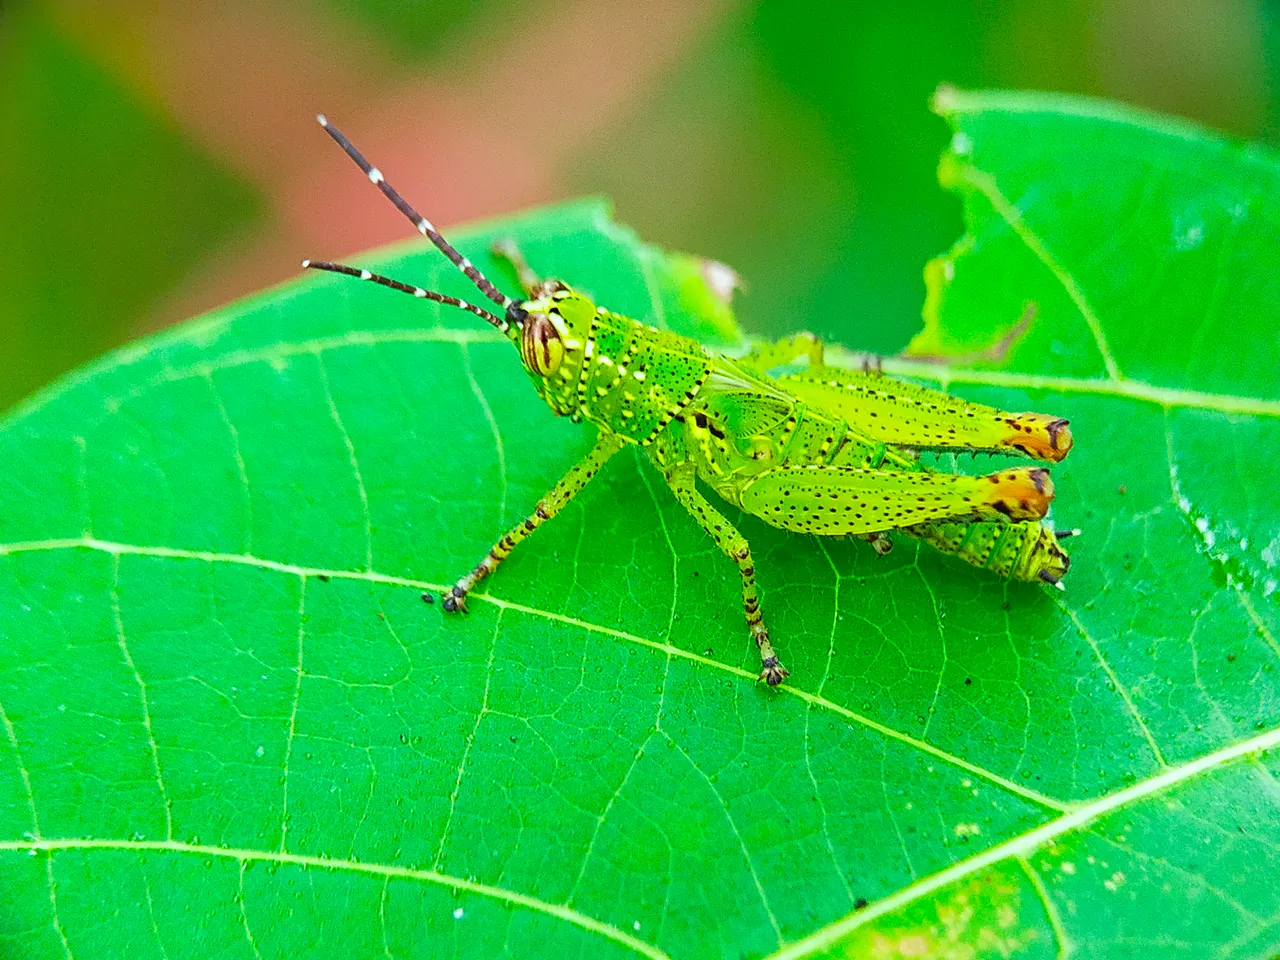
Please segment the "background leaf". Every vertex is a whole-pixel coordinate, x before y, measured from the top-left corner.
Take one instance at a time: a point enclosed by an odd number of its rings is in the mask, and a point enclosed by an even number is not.
[[[343,951],[357,956],[1056,956],[1194,955],[1266,956],[1280,946],[1276,758],[1264,751],[1280,740],[1275,566],[1280,562],[1274,449],[1280,403],[1247,356],[1274,357],[1267,158],[1094,104],[958,94],[944,104],[965,151],[947,159],[950,182],[964,185],[972,235],[933,269],[935,319],[918,354],[989,344],[1033,301],[1040,316],[1000,370],[893,360],[890,370],[945,380],[965,396],[1070,416],[1079,446],[1056,474],[1059,525],[1085,527],[1065,597],[999,581],[907,543],[882,560],[862,545],[781,535],[748,518],[769,619],[793,678],[777,691],[753,683],[755,654],[739,619],[736,575],[637,457],[626,455],[507,564],[466,618],[446,618],[418,596],[452,581],[590,445],[588,432],[552,418],[531,391],[510,347],[454,313],[337,278],[301,281],[139,345],[67,379],[11,414],[0,432],[0,636],[0,837],[6,892],[0,931],[5,955],[299,956]],[[477,262],[493,235],[517,234],[533,263],[639,318],[680,326],[691,280],[587,203],[527,215],[458,237]],[[399,276],[461,293],[466,284],[416,245],[371,260]],[[1101,146],[1093,168],[1072,157],[1091,138]],[[1199,168],[1205,190],[1177,189]]]

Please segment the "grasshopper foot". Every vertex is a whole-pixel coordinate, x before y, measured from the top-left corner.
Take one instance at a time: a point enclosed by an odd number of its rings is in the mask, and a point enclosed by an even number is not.
[[[758,679],[764,680],[770,687],[779,685],[784,678],[788,677],[789,673],[776,656],[768,656],[762,662],[762,670]]]
[[[442,597],[442,604],[445,611],[467,613],[466,600],[467,591],[462,587],[455,585]]]
[[[877,532],[875,533],[861,535],[872,547],[878,556],[886,556],[892,551],[894,543],[892,539],[887,532]]]
[[[778,686],[790,673],[781,664],[770,642],[768,634],[761,621],[757,620],[752,626],[753,637],[759,650],[761,657],[762,669],[758,678],[764,681],[770,686]]]

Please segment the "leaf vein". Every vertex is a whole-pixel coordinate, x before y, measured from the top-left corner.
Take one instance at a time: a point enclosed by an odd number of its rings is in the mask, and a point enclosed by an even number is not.
[[[240,915],[244,932],[248,943],[256,960],[263,960],[262,956],[252,933],[247,915],[245,903],[244,879],[246,862],[242,860],[239,864],[238,895],[236,900]]]
[[[659,731],[664,738],[683,756],[693,770],[697,772],[717,801],[742,854],[743,858],[758,894],[763,909],[775,933],[779,946],[783,944],[783,939],[780,925],[770,905],[766,892],[756,869],[750,852],[729,810],[726,802],[713,781],[698,765],[683,747],[664,732]]]
[[[1077,807],[1064,815],[987,849],[910,885],[887,897],[818,930],[801,940],[793,942],[771,956],[768,960],[795,960],[820,953],[849,933],[877,918],[904,908],[947,886],[1012,857],[1023,856],[1105,815],[1173,787],[1195,776],[1215,769],[1240,758],[1271,750],[1280,745],[1280,727],[1173,767],[1166,768],[1156,776]]]
[[[1079,634],[1089,645],[1097,661],[1124,702],[1127,710],[1146,741],[1159,767],[1166,770],[1169,766],[1152,732],[1142,717],[1127,688],[1122,682],[1103,653],[1100,647],[1074,610],[1063,600],[1054,597],[1054,602],[1071,621]]]
[[[282,801],[280,853],[285,854],[288,828],[289,770],[296,731],[296,722],[303,676],[303,666],[305,626],[305,606],[307,574],[299,573],[299,592],[297,654],[295,669],[295,682],[290,713],[282,775]]]
[[[1058,281],[1081,314],[1095,342],[1109,379],[1121,381],[1124,377],[1110,349],[1101,323],[1079,283],[1060,263],[1037,234],[1028,226],[1019,209],[1001,191],[993,175],[970,165],[964,165],[962,174],[964,181],[987,197],[994,208],[1037,259],[1044,264]]]
[[[119,599],[119,554],[113,556],[112,569],[111,604],[113,620],[118,646],[125,662],[132,674],[139,691],[143,725],[146,733],[156,781],[163,807],[167,839],[173,839],[173,828],[171,804],[163,778],[158,752],[158,745],[153,732],[147,687],[128,648]]]
[[[152,852],[171,852],[209,858],[231,859],[239,863],[262,862],[333,871],[342,871],[394,879],[404,879],[436,884],[531,909],[557,918],[621,944],[653,960],[670,960],[663,951],[604,922],[560,904],[550,903],[529,895],[499,887],[428,870],[416,868],[275,851],[222,847],[171,840],[141,841],[98,838],[66,838],[13,841],[0,841],[0,851],[44,852],[105,850],[137,853]]]
[[[492,683],[493,668],[500,629],[504,611],[499,608],[494,625],[494,630],[487,662],[481,705],[472,728],[466,736],[464,750],[456,773],[455,782],[450,795],[448,811],[432,866],[432,870],[438,870],[443,860],[449,833],[469,758],[476,735],[484,718],[489,712],[489,696]]]
[[[892,376],[912,377],[951,384],[959,383],[1123,398],[1152,404],[1165,408],[1194,408],[1229,414],[1280,418],[1280,401],[1163,387],[1132,379],[1110,380],[1028,374],[995,370],[956,368],[940,363],[897,358],[884,358],[881,370]],[[839,351],[831,351],[837,359],[836,365],[847,365]]]
[[[460,342],[459,346],[463,368],[472,391],[481,408],[494,440],[500,480],[500,490],[498,514],[500,523],[504,522],[506,517],[509,482],[504,444],[499,427],[491,407],[475,376],[466,342]]]
[[[233,458],[236,464],[244,503],[245,517],[245,532],[242,553],[253,554],[253,517],[252,494],[238,431],[232,419],[214,379],[211,374],[205,377],[222,420],[226,427],[231,440]]]
[[[325,577],[442,592],[449,588],[441,584],[380,573],[305,567],[257,557],[167,547],[124,544],[90,538],[75,538],[0,544],[0,556],[26,552],[71,549],[89,549],[107,553],[233,564],[278,572],[302,578]],[[830,711],[882,735],[955,766],[1042,807],[1062,812],[1078,808],[1078,803],[1060,800],[1017,783],[963,758],[881,723],[825,698],[792,685],[783,684],[775,690],[782,695],[794,696]],[[580,619],[539,609],[484,593],[472,593],[470,599],[638,644],[668,655],[689,660],[743,679],[757,680],[755,673],[720,662],[679,647]]]
[[[1030,861],[1020,855],[1014,858],[1027,877],[1042,906],[1057,945],[1056,953],[1058,960],[1065,960],[1073,953],[1073,945],[1056,905],[1043,879]]]
[[[366,570],[373,570],[373,545],[372,520],[368,494],[353,442],[337,407],[332,391],[323,354],[315,354],[321,382],[330,416],[340,435],[346,449],[352,474],[361,503],[366,544]]]

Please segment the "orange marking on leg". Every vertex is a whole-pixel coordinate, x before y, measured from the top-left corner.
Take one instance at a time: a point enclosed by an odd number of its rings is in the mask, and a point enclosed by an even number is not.
[[[1056,462],[1063,460],[1071,449],[1073,442],[1068,420],[1038,414],[1017,414],[1003,420],[1014,431],[999,442],[1001,446],[1011,447],[1036,458]]]
[[[986,478],[993,484],[988,495],[988,504],[997,512],[1012,520],[1038,520],[1044,517],[1054,496],[1054,487],[1047,470],[1040,468],[1027,469],[1015,469],[992,474]]]

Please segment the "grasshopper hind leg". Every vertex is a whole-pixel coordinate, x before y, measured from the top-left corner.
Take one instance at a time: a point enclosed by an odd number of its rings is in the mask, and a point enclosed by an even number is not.
[[[746,620],[761,657],[761,671],[758,677],[770,686],[776,686],[789,675],[773,648],[759,608],[759,599],[755,583],[754,563],[748,542],[742,534],[697,491],[695,483],[695,472],[692,464],[686,462],[664,472],[664,477],[677,499],[712,538],[718,547],[738,565],[741,576],[744,612]]]

